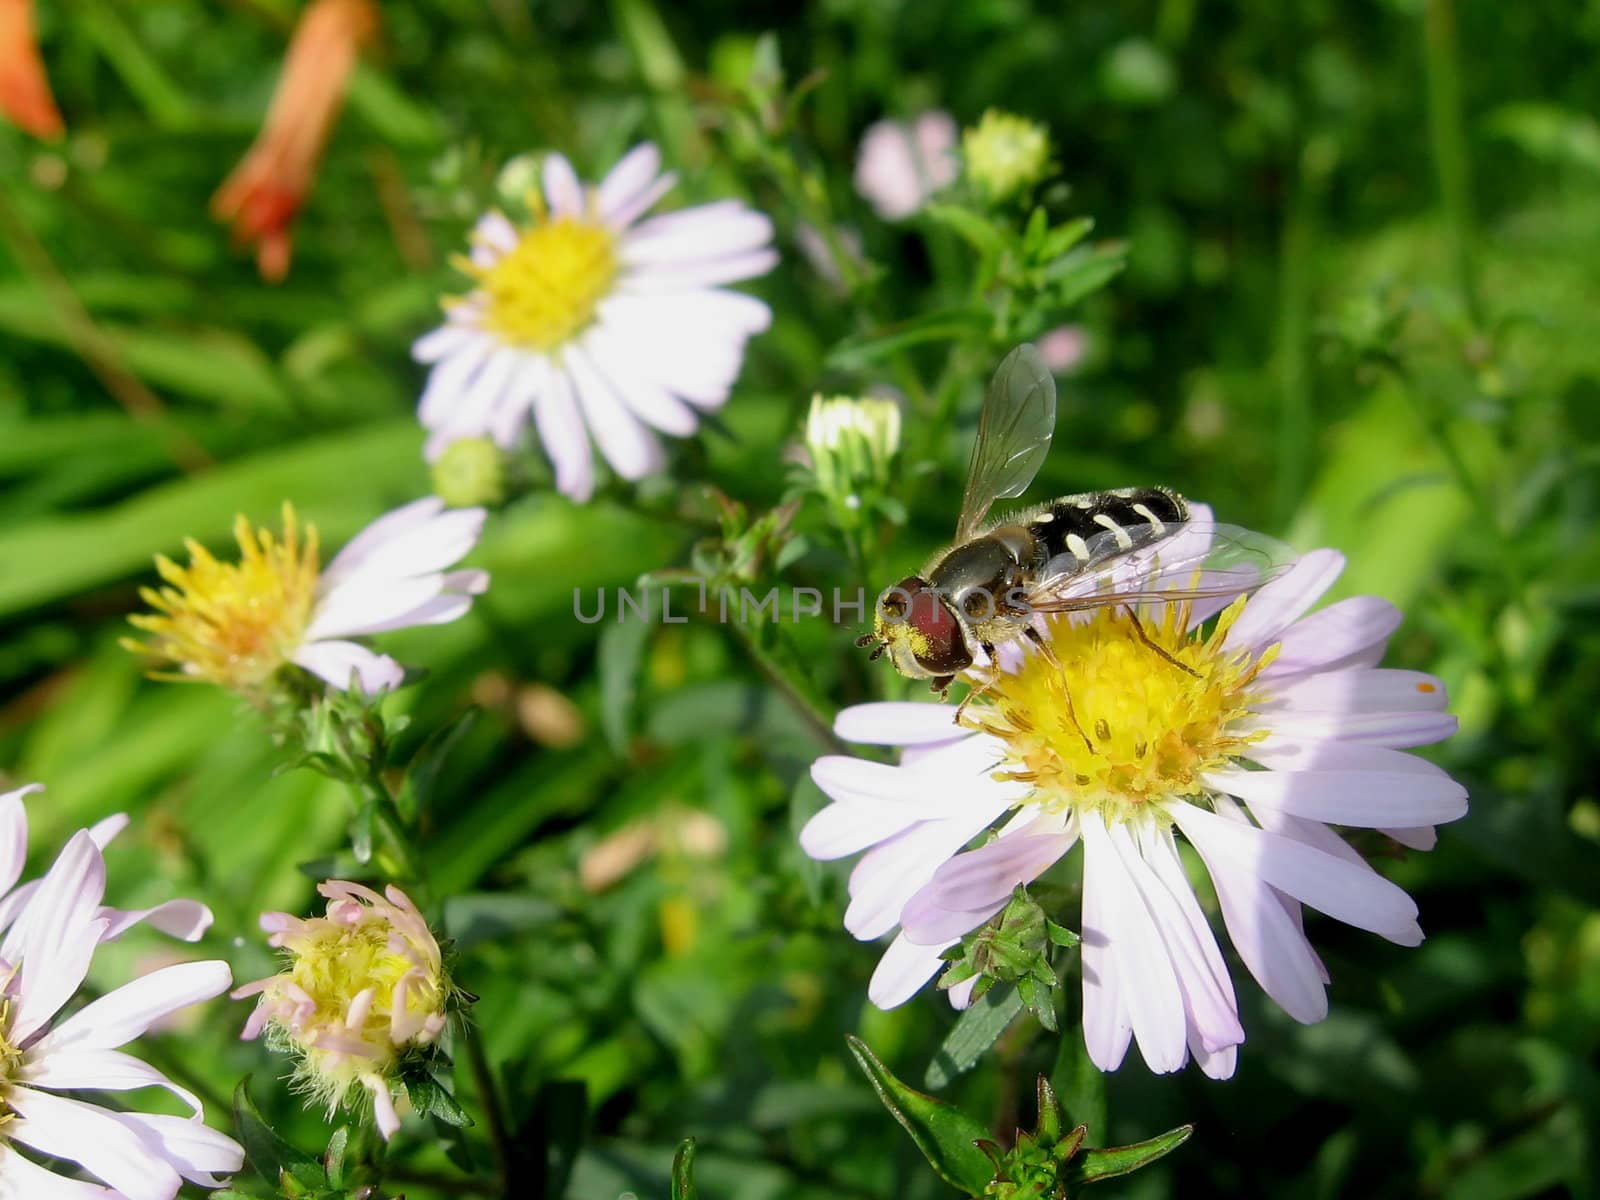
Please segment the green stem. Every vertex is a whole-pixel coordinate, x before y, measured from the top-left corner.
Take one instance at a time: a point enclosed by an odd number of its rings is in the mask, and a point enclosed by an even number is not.
[[[476,1087],[497,1166],[497,1177],[502,1191],[509,1185],[512,1157],[509,1137],[497,1086],[475,1025],[463,1016],[458,1021],[458,1031]]]
[[[832,753],[845,753],[846,748],[833,732],[831,719],[810,696],[807,691],[794,682],[775,658],[741,622],[734,621],[729,625],[735,637],[763,675],[786,700],[821,746]]]
[[[1433,157],[1447,226],[1456,285],[1468,317],[1475,329],[1484,327],[1483,312],[1476,284],[1472,247],[1474,220],[1471,192],[1470,162],[1464,128],[1458,41],[1454,0],[1426,0],[1424,12],[1424,51],[1429,123]]]

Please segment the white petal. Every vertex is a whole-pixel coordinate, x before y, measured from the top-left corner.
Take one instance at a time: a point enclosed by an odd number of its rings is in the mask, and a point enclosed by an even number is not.
[[[494,252],[491,261],[515,249],[520,239],[516,228],[504,214],[494,209],[483,215],[476,223],[470,237],[474,243],[488,247]]]
[[[559,153],[550,153],[543,163],[542,176],[545,199],[552,215],[556,217],[578,217],[584,214],[584,199],[582,186],[569,160]]]
[[[425,447],[425,458],[435,463],[455,441],[466,438],[485,437],[502,424],[498,413],[505,406],[520,410],[522,384],[530,363],[536,360],[535,356],[515,347],[503,346],[492,351],[476,374],[459,389],[450,408],[428,427],[431,431]]]
[[[1279,640],[1279,655],[1262,675],[1270,679],[1311,671],[1339,670],[1353,659],[1382,654],[1389,638],[1401,623],[1401,611],[1388,601],[1375,596],[1358,596],[1345,599],[1300,620],[1287,629]]]
[[[78,1163],[131,1200],[172,1200],[180,1186],[180,1175],[158,1156],[150,1151],[138,1136],[100,1107],[24,1087],[13,1087],[6,1098],[19,1117],[6,1126],[6,1136],[51,1156]]]
[[[302,645],[293,656],[293,662],[342,690],[350,688],[354,673],[357,687],[368,695],[398,687],[404,681],[404,669],[393,659],[350,641],[329,640]]]
[[[1080,954],[1082,977],[1083,1033],[1090,1060],[1102,1071],[1115,1071],[1124,1060],[1132,1035],[1132,1025],[1126,1004],[1107,925],[1107,915],[1115,902],[1105,878],[1107,865],[1104,854],[1092,858],[1085,848],[1084,859]]]
[[[1162,844],[1153,828],[1144,831],[1137,846],[1126,826],[1110,829],[1111,840],[1158,929],[1177,977],[1189,1028],[1198,1031],[1201,1046],[1212,1052],[1244,1041],[1244,1032],[1239,1022],[1235,995],[1211,930],[1200,915],[1187,879],[1172,879],[1172,873],[1160,874],[1146,857],[1144,847],[1159,856],[1163,854]]]
[[[85,1181],[66,1178],[49,1171],[14,1150],[0,1164],[0,1200],[118,1200],[116,1193],[105,1187]]]
[[[193,1093],[177,1085],[159,1071],[133,1056],[114,1049],[74,1049],[31,1053],[22,1073],[21,1081],[31,1086],[55,1091],[78,1090],[128,1091],[151,1087],[163,1088],[187,1104],[196,1118],[203,1112],[201,1102]]]
[[[434,363],[464,348],[481,337],[481,332],[475,327],[451,321],[414,340],[411,350],[413,359],[420,363]]]
[[[650,185],[627,200],[619,204],[610,212],[604,215],[606,222],[614,232],[622,233],[640,217],[649,210],[676,185],[677,175],[670,171],[662,174]]]
[[[931,875],[931,881],[906,902],[900,919],[907,938],[922,944],[946,944],[972,930],[1005,906],[1017,885],[1029,883],[1065,855],[1076,841],[1076,835],[1057,832],[1035,836],[1023,831],[1011,837],[1001,837],[977,849],[952,858]]]
[[[1224,770],[1205,774],[1206,785],[1256,804],[1263,804],[1295,816],[1342,825],[1370,828],[1438,824],[1461,818],[1467,811],[1467,792],[1452,779],[1413,772],[1350,771],[1258,771]]]
[[[436,363],[431,369],[418,405],[418,416],[424,427],[431,429],[446,423],[452,409],[490,355],[499,348],[500,342],[479,332],[475,338]]]
[[[1346,741],[1391,748],[1407,748],[1439,742],[1453,735],[1458,727],[1458,719],[1450,713],[1419,711],[1408,712],[1320,711],[1281,710],[1267,711],[1241,728],[1257,727],[1284,741]]]
[[[34,784],[5,793],[0,799],[0,895],[7,893],[16,883],[25,864],[27,853],[28,830],[26,814],[22,801],[23,796],[42,790],[42,785]]]
[[[169,1115],[134,1112],[109,1112],[110,1117],[140,1136],[146,1146],[174,1168],[187,1180],[211,1188],[220,1186],[243,1166],[244,1156],[242,1147],[231,1138],[197,1121]]]
[[[443,573],[410,578],[390,578],[362,573],[342,580],[321,597],[317,603],[304,636],[309,642],[371,633],[404,626],[405,615],[437,598],[443,591]]]
[[[552,369],[534,394],[534,417],[539,436],[555,473],[557,490],[578,503],[586,502],[593,494],[595,480],[592,451],[587,428],[566,373]]]
[[[633,413],[655,428],[674,436],[685,437],[692,435],[698,427],[698,417],[691,408],[645,374],[640,365],[631,361],[627,348],[602,324],[596,324],[585,337],[584,343],[591,365],[610,383],[612,390]]]
[[[1346,924],[1405,941],[1416,927],[1417,909],[1414,901],[1400,887],[1368,868],[1281,835],[1229,820],[1190,805],[1176,804],[1167,808],[1184,832],[1210,862],[1225,859],[1241,871],[1249,871],[1274,888]]]
[[[406,538],[445,511],[443,501],[435,496],[428,496],[387,512],[366,525],[329,563],[321,577],[325,579],[330,574],[337,575],[353,568],[397,542],[403,543]]]
[[[854,854],[895,837],[919,823],[920,818],[903,807],[890,805],[877,806],[853,803],[832,803],[810,818],[800,832],[799,843],[806,854],[815,859],[827,861]]]
[[[1091,810],[1081,815],[1086,865],[1095,861],[1098,886],[1107,889],[1103,931],[1117,965],[1117,975],[1127,982],[1122,997],[1132,1021],[1135,1039],[1148,1067],[1157,1074],[1179,1070],[1187,1060],[1186,1015],[1175,969],[1154,917],[1141,896],[1098,812]]]
[[[1248,757],[1259,763],[1279,771],[1372,771],[1388,773],[1409,773],[1436,778],[1450,778],[1444,769],[1416,755],[1381,746],[1358,742],[1330,741],[1292,741],[1279,737],[1269,737],[1250,745]]]
[[[648,190],[659,174],[661,162],[660,153],[654,144],[647,142],[632,148],[609,172],[598,188],[598,203],[601,214],[609,219],[641,194]]]
[[[868,744],[903,745],[943,742],[972,735],[954,722],[955,706],[940,703],[888,702],[865,703],[843,709],[836,716],[833,727],[835,733],[844,740]]]
[[[1274,689],[1273,698],[1262,710],[1269,713],[1346,712],[1369,713],[1439,712],[1447,708],[1448,698],[1443,683],[1436,677],[1422,672],[1393,669],[1358,668],[1314,675],[1285,682]]]
[[[130,824],[130,817],[125,813],[116,813],[103,818],[88,829],[91,838],[102,851]]]
[[[1212,877],[1229,935],[1242,960],[1266,993],[1292,1017],[1305,1024],[1315,1023],[1327,1016],[1327,999],[1319,962],[1305,937],[1276,894],[1249,866],[1240,865],[1230,856],[1191,838]],[[1186,819],[1200,809],[1179,802],[1167,809],[1187,835]]]
[[[628,480],[637,480],[660,469],[665,458],[658,441],[622,404],[606,381],[600,376],[579,346],[571,345],[566,350],[564,357],[567,373],[592,435],[601,452],[619,475]]]
[[[986,740],[975,739],[953,744],[918,760],[915,766],[894,766],[846,756],[825,756],[812,763],[812,779],[830,798],[849,803],[897,805],[911,809],[919,820],[961,815],[971,803],[990,806],[1021,802],[1030,792],[1029,785],[992,779],[993,761],[988,758]]]
[[[1379,831],[1403,845],[1421,851],[1431,851],[1437,843],[1437,831],[1430,826],[1407,828],[1384,828]]]
[[[925,821],[869,852],[851,873],[851,903],[844,917],[845,928],[860,940],[870,940],[889,932],[901,919],[902,909],[950,858],[990,823],[1003,809],[974,804],[967,813],[937,821]],[[991,914],[986,913],[976,921],[944,939],[916,938],[920,942],[938,941],[942,945],[970,930]]]
[[[66,1050],[112,1049],[142,1035],[155,1022],[183,1008],[226,992],[231,982],[231,969],[223,961],[203,961],[177,964],[153,971],[104,995],[60,1023],[34,1046],[34,1053],[51,1054]]]
[[[1337,578],[1345,564],[1345,557],[1334,549],[1320,549],[1304,554],[1285,575],[1264,585],[1247,603],[1244,610],[1229,630],[1224,642],[1225,649],[1238,650],[1263,647],[1272,642],[1315,603]]]
[[[367,538],[389,518],[381,518],[358,536],[329,564],[320,582],[330,592],[338,583],[358,578],[405,579],[437,572],[454,565],[477,545],[486,517],[485,509],[474,507],[440,511],[436,497],[433,505],[421,500],[388,516],[406,515],[406,522],[389,527],[383,537]],[[417,513],[428,513],[424,520],[416,520]]]
[[[0,899],[0,933],[12,927],[15,920],[24,910],[39,884],[37,879],[16,886],[16,887]]]
[[[29,905],[6,936],[0,957],[21,967],[8,1037],[14,1045],[22,1045],[78,991],[106,924],[97,918],[105,886],[104,860],[86,830],[79,832],[70,840],[41,882]]]
[[[904,1003],[917,993],[943,965],[940,955],[946,947],[931,947],[912,944],[903,935],[894,939],[881,958],[869,982],[868,997],[874,1005],[883,1010],[892,1009]]]
[[[770,248],[739,252],[714,258],[656,264],[637,269],[624,276],[620,286],[629,293],[647,295],[718,286],[757,278],[771,271],[779,260],[778,253]]]
[[[649,267],[725,257],[767,247],[773,239],[773,226],[770,218],[735,201],[725,201],[658,216],[637,226],[623,239],[620,251],[622,261],[628,265]]]
[[[107,941],[114,940],[136,925],[146,923],[164,933],[188,942],[197,941],[213,923],[214,917],[208,906],[192,900],[174,899],[144,910],[120,910],[103,907],[98,915],[108,922],[103,938]]]

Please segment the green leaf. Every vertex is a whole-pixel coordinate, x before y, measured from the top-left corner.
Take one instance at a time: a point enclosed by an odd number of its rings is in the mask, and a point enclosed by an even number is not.
[[[963,306],[934,311],[916,319],[898,323],[870,334],[841,339],[827,352],[827,365],[844,370],[860,369],[911,346],[925,343],[957,340],[988,327],[993,318],[987,310]]]
[[[247,1090],[252,1078],[248,1075],[234,1088],[233,1113],[236,1133],[250,1163],[268,1184],[276,1188],[281,1186],[286,1176],[303,1188],[315,1190],[327,1186],[327,1178],[322,1166],[279,1136],[265,1121],[255,1106]]]
[[[679,1146],[673,1160],[671,1178],[671,1200],[698,1200],[698,1192],[693,1179],[693,1166],[696,1144],[693,1138],[687,1138]]]
[[[902,1126],[942,1180],[973,1195],[981,1194],[994,1175],[992,1163],[976,1144],[989,1136],[989,1131],[972,1117],[941,1101],[911,1089],[887,1070],[862,1040],[851,1035],[846,1041],[884,1105]]]
[[[958,205],[943,203],[929,204],[923,211],[929,218],[950,229],[980,252],[987,254],[998,254],[1006,248],[1006,232],[981,214],[971,209]]]
[[[936,1089],[944,1087],[971,1068],[1005,1031],[1024,1007],[1022,997],[1013,985],[991,989],[963,1012],[935,1055],[925,1074],[925,1086]]]
[[[345,1184],[345,1159],[350,1137],[350,1130],[348,1126],[341,1126],[330,1138],[324,1154],[324,1167],[329,1184],[335,1188],[343,1188]]]
[[[413,820],[421,813],[429,809],[432,802],[434,789],[447,758],[476,723],[480,714],[478,709],[470,708],[433,733],[411,758],[407,768],[406,785],[398,803],[403,816]]]
[[[451,1093],[431,1074],[424,1072],[405,1077],[403,1081],[408,1097],[419,1115],[426,1117],[434,1117],[448,1125],[455,1127],[464,1127],[472,1125],[473,1121]]]
[[[1183,1125],[1150,1139],[1132,1145],[1087,1151],[1070,1164],[1071,1176],[1081,1185],[1127,1174],[1146,1166],[1169,1153],[1188,1140],[1193,1133],[1194,1125]]]

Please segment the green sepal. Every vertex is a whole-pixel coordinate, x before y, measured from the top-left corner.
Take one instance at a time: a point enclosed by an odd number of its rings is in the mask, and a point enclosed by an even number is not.
[[[673,1160],[671,1172],[671,1200],[698,1200],[698,1193],[693,1176],[693,1167],[696,1145],[694,1138],[686,1138],[680,1143]]]
[[[1193,1133],[1194,1125],[1185,1124],[1144,1141],[1125,1146],[1090,1150],[1072,1162],[1070,1169],[1070,1179],[1077,1184],[1087,1184],[1127,1174],[1144,1167],[1164,1156],[1187,1141]]]

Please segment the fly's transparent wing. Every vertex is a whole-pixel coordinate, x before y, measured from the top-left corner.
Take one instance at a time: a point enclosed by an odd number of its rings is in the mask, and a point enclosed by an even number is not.
[[[1215,599],[1230,600],[1253,591],[1289,571],[1296,555],[1285,543],[1250,530],[1209,522],[1186,522],[1166,537],[1133,549],[1121,549],[1115,530],[1087,539],[1085,557],[1065,553],[1051,560],[1025,598],[1026,606],[1039,613],[1079,611],[1122,604],[1174,602]]]
[[[1002,361],[988,388],[974,445],[957,530],[957,541],[967,541],[981,524],[996,499],[1019,496],[1032,481],[1047,454],[1056,423],[1056,396],[1054,380],[1034,346],[1024,344],[1011,351]]]

